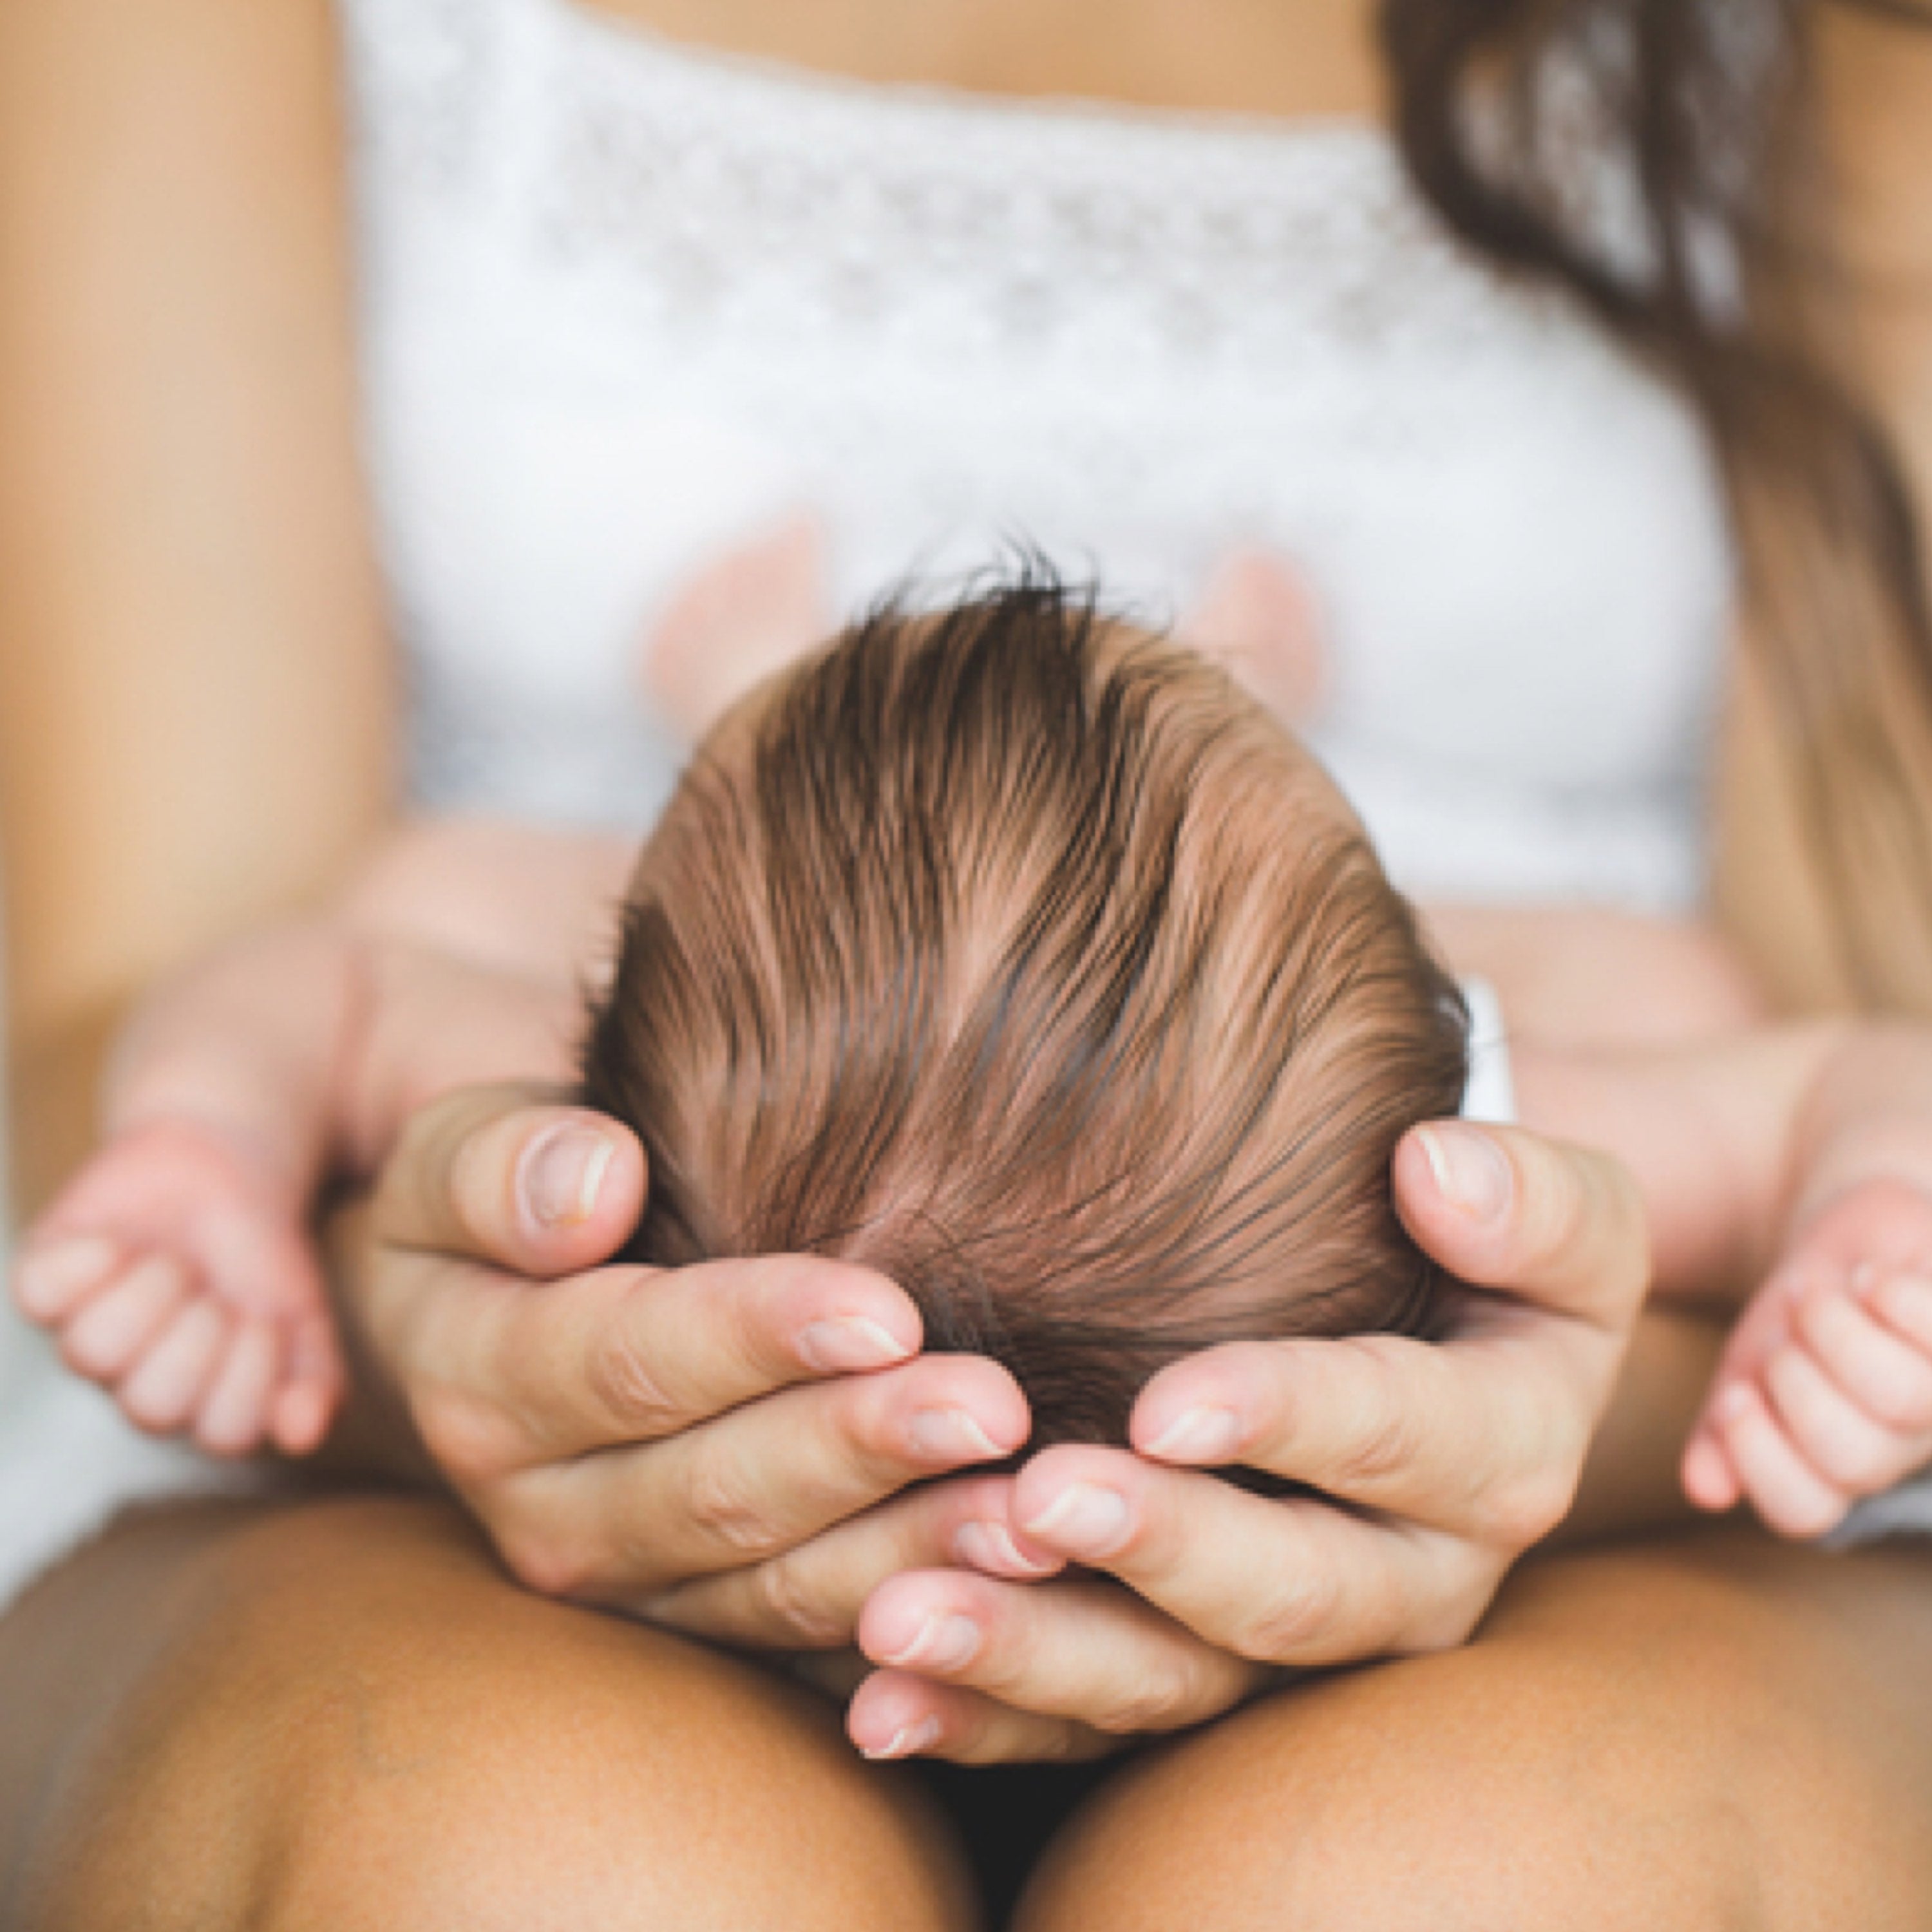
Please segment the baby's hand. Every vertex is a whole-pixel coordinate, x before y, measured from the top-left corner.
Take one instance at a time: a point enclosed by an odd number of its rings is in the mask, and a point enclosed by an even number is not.
[[[270,1438],[287,1454],[305,1454],[319,1444],[340,1396],[344,1376],[321,1276],[305,1232],[303,1201],[244,1147],[199,1122],[170,1117],[114,1134],[86,1165],[26,1236],[15,1274],[16,1296],[25,1314],[58,1335],[65,1360],[81,1375],[114,1390],[124,1410],[140,1427],[157,1433],[191,1432],[212,1453],[242,1456]]]
[[[1684,1457],[1683,1479],[1688,1497],[1700,1508],[1720,1511],[1748,1497],[1772,1528],[1792,1538],[1816,1537],[1836,1526],[1856,1501],[1882,1490],[1932,1462],[1932,1196],[1900,1180],[1864,1181],[1840,1194],[1805,1223],[1736,1328]]]

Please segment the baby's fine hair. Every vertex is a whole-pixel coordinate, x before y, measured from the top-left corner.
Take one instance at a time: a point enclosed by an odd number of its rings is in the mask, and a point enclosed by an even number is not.
[[[1006,1364],[1030,1398],[1035,1442],[1122,1439],[1134,1396],[1150,1374],[1181,1354],[1238,1338],[1430,1330],[1444,1285],[1394,1214],[1389,1168],[1406,1130],[1456,1109],[1466,1075],[1463,1006],[1359,830],[1288,735],[1206,660],[1102,615],[1093,601],[1035,569],[935,615],[884,607],[734,712],[700,748],[644,854],[584,1057],[585,1098],[639,1132],[651,1165],[648,1202],[630,1257],[664,1264],[783,1252],[848,1257],[899,1282],[922,1310],[929,1349],[983,1353]]]

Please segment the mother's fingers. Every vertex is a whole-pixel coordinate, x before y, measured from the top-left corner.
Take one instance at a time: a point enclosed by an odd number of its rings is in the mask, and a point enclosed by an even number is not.
[[[396,1256],[389,1262],[391,1298],[376,1309],[379,1338],[388,1360],[403,1366],[418,1426],[433,1454],[458,1480],[488,1480],[529,1466],[671,1436],[783,1387],[822,1376],[889,1366],[914,1355],[921,1340],[917,1312],[902,1290],[866,1269],[818,1258],[778,1256],[709,1263],[670,1271],[619,1266],[542,1284],[435,1256]]]
[[[818,1649],[850,1644],[867,1600],[879,1586],[900,1573],[956,1565],[1016,1580],[1038,1580],[1063,1567],[1060,1558],[1030,1551],[1009,1527],[1011,1478],[965,1476],[908,1492],[832,1527],[766,1562],[696,1579],[631,1606],[654,1622],[724,1642],[778,1650]]]
[[[542,1591],[620,1605],[634,1602],[678,1581],[769,1560],[916,1481],[1012,1454],[1030,1426],[1024,1399],[1006,1370],[978,1357],[932,1355],[872,1376],[844,1376],[814,1386],[786,1389],[657,1443],[534,1467],[502,1487],[495,1526],[500,1546],[520,1574]]]
[[[1438,1121],[1412,1131],[1399,1148],[1394,1168],[1398,1209],[1414,1238],[1454,1277],[1619,1334],[1628,1329],[1648,1284],[1648,1246],[1643,1210],[1634,1182],[1615,1160],[1520,1130]]]
[[[1072,1762],[1106,1756],[1121,1750],[1126,1740],[1070,1720],[1016,1708],[978,1692],[895,1670],[876,1671],[860,1686],[847,1709],[847,1732],[866,1757],[890,1761],[920,1754],[960,1764],[982,1766],[1042,1762]]]
[[[575,1273],[608,1260],[628,1238],[643,1210],[645,1162],[638,1138],[615,1120],[592,1111],[560,1104],[555,1090],[524,1084],[464,1088],[426,1106],[413,1116],[383,1170],[376,1206],[375,1232],[386,1244],[488,1262],[528,1277],[550,1278]]]
[[[1154,1460],[1195,1466],[1244,1462],[1358,1504],[1495,1542],[1514,1552],[1553,1527],[1569,1504],[1592,1432],[1608,1398],[1645,1280],[1648,1253],[1636,1191],[1613,1163],[1526,1135],[1438,1123],[1413,1133],[1400,1150],[1396,1168],[1405,1216],[1424,1244],[1462,1279],[1504,1292],[1466,1295],[1447,1333],[1433,1345],[1386,1336],[1244,1344],[1209,1351],[1168,1366],[1141,1393],[1131,1424],[1133,1445]]]
[[[1139,1453],[1161,1462],[1192,1466],[1242,1465],[1307,1485],[1352,1504],[1466,1534],[1531,1541],[1552,1528],[1567,1508],[1589,1436],[1590,1406],[1574,1399],[1568,1375],[1540,1373],[1498,1348],[1443,1346],[1388,1335],[1233,1344],[1204,1352],[1164,1370],[1144,1390],[1133,1416],[1132,1441]]]
[[[1009,1708],[1118,1736],[1179,1730],[1217,1715],[1250,1693],[1266,1676],[1256,1665],[1203,1640],[1134,1594],[1102,1580],[1068,1580],[1029,1584],[1004,1582],[954,1570],[905,1574],[884,1584],[867,1604],[858,1628],[860,1648],[877,1664],[980,1693]]]
[[[1043,1452],[1016,1479],[1014,1517],[1028,1540],[1110,1574],[1208,1642],[1255,1664],[1315,1667],[1384,1654],[1447,1648],[1467,1636],[1493,1585],[1493,1564],[1480,1545],[1416,1527],[1353,1515],[1323,1502],[1256,1496],[1211,1476],[1159,1468],[1118,1450],[1064,1447]]]

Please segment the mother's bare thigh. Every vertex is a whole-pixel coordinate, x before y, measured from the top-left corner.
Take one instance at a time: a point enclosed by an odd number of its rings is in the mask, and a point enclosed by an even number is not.
[[[950,1843],[904,1781],[860,1763],[826,1708],[765,1674],[664,1635],[526,1594],[503,1579],[461,1520],[438,1505],[394,1498],[346,1498],[292,1507],[184,1506],[123,1526],[43,1583],[0,1624],[0,1922],[17,1932],[407,1926],[413,1931],[776,1926],[844,1932],[959,1932],[974,1922]]]
[[[1834,1556],[1730,1532],[1646,1548],[1551,1558],[1518,1573],[1476,1643],[1461,1652],[1341,1676],[1284,1694],[1152,1757],[1106,1787],[1060,1841],[1018,1919],[1024,1932],[1922,1932],[1932,1924],[1932,1543]]]

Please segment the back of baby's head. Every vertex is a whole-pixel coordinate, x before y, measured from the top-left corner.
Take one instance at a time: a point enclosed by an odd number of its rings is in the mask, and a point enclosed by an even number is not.
[[[882,610],[741,708],[703,746],[644,856],[586,1054],[586,1098],[635,1127],[650,1156],[650,1199],[632,1256],[664,1264],[772,1252],[816,1252],[860,1260],[904,1285],[922,1310],[929,1348],[988,1354],[1010,1366],[1030,1398],[1036,1440],[1120,1439],[1134,1394],[1178,1354],[1232,1338],[1428,1329],[1442,1284],[1394,1214],[1388,1172],[1396,1141],[1415,1122],[1455,1112],[1465,1078],[1462,1007],[1357,826],[1306,754],[1216,669],[1178,648],[1100,617],[1088,601],[1028,580],[933,616]]]

